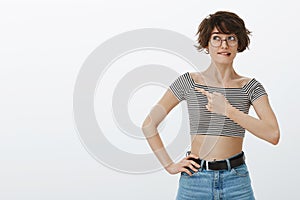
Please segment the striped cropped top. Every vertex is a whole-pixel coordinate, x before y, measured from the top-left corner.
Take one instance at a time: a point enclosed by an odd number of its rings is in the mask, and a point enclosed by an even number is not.
[[[218,92],[223,94],[232,106],[247,114],[248,114],[250,106],[256,100],[260,97],[267,94],[263,86],[254,78],[253,78],[241,88],[225,88],[210,86],[202,85],[194,82],[189,72],[186,72],[175,79],[169,86],[169,88],[178,100],[181,101],[186,100],[188,109],[190,128],[190,134],[219,135],[223,136],[240,137],[244,137],[246,130],[229,118],[225,116],[208,111],[205,106],[208,102],[207,97],[200,92],[194,89],[197,87],[202,88],[211,93],[214,92]]]

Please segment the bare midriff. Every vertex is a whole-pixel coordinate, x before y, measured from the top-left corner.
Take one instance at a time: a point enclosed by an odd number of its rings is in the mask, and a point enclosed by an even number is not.
[[[219,160],[223,160],[241,152],[242,150],[243,142],[243,138],[241,137],[216,136],[214,135],[202,135],[198,134],[196,135],[191,135],[191,153],[196,155],[201,159],[210,160],[208,161]]]

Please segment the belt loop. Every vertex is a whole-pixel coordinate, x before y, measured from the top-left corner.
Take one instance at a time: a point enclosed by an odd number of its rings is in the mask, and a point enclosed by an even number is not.
[[[186,154],[186,158],[189,154],[190,156],[191,151],[187,151]]]
[[[229,159],[226,159],[228,171],[232,170],[231,169],[231,167]]]
[[[202,159],[200,163],[200,169],[198,170],[202,171],[204,166],[204,161],[206,160]]]

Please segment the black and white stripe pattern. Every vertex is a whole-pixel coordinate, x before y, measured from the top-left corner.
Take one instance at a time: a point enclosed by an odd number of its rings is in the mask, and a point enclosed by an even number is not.
[[[201,93],[195,90],[195,86],[196,87],[202,88],[210,92],[214,92],[215,91],[223,94],[232,105],[244,113],[248,114],[250,106],[254,101],[263,95],[267,95],[267,94],[263,86],[254,78],[252,79],[246,84],[241,88],[224,88],[202,85],[194,82],[188,71],[173,81],[169,87],[177,99],[180,101],[186,100],[187,102],[189,116],[190,126],[190,134],[197,134],[218,135],[236,137],[244,137],[245,129],[227,117],[217,114],[211,112],[206,109],[205,105],[207,105],[207,97]]]

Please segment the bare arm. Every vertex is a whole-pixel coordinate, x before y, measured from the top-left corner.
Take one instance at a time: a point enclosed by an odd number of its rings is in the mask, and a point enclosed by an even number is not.
[[[227,117],[231,118],[234,121],[257,137],[269,142],[275,145],[279,142],[280,134],[280,132],[277,120],[275,115],[269,103],[268,97],[269,96],[265,95],[260,97],[260,98],[253,102],[253,106],[259,118],[259,119],[253,117],[241,111],[230,105],[227,110]]]
[[[264,95],[260,97],[253,102],[253,106],[259,119],[256,118],[244,113],[231,105],[225,97],[220,93],[215,92],[211,93],[203,89],[195,88],[203,94],[206,95],[208,99],[208,103],[206,107],[209,111],[224,115],[231,119],[242,127],[244,128],[257,137],[269,142],[275,145],[279,142],[280,134],[278,123],[275,115],[269,103],[268,96]]]
[[[161,122],[174,107],[179,103],[178,99],[174,96],[172,92],[168,89],[163,96],[150,112],[144,121],[142,126],[142,130],[152,150],[160,162],[164,167],[170,174],[175,174],[183,171],[191,175],[191,172],[186,169],[185,166],[189,167],[195,171],[197,171],[193,166],[200,167],[198,164],[193,161],[188,159],[192,157],[197,158],[196,156],[191,154],[180,162],[176,164],[172,160],[166,150],[161,139],[157,130],[158,126]]]

